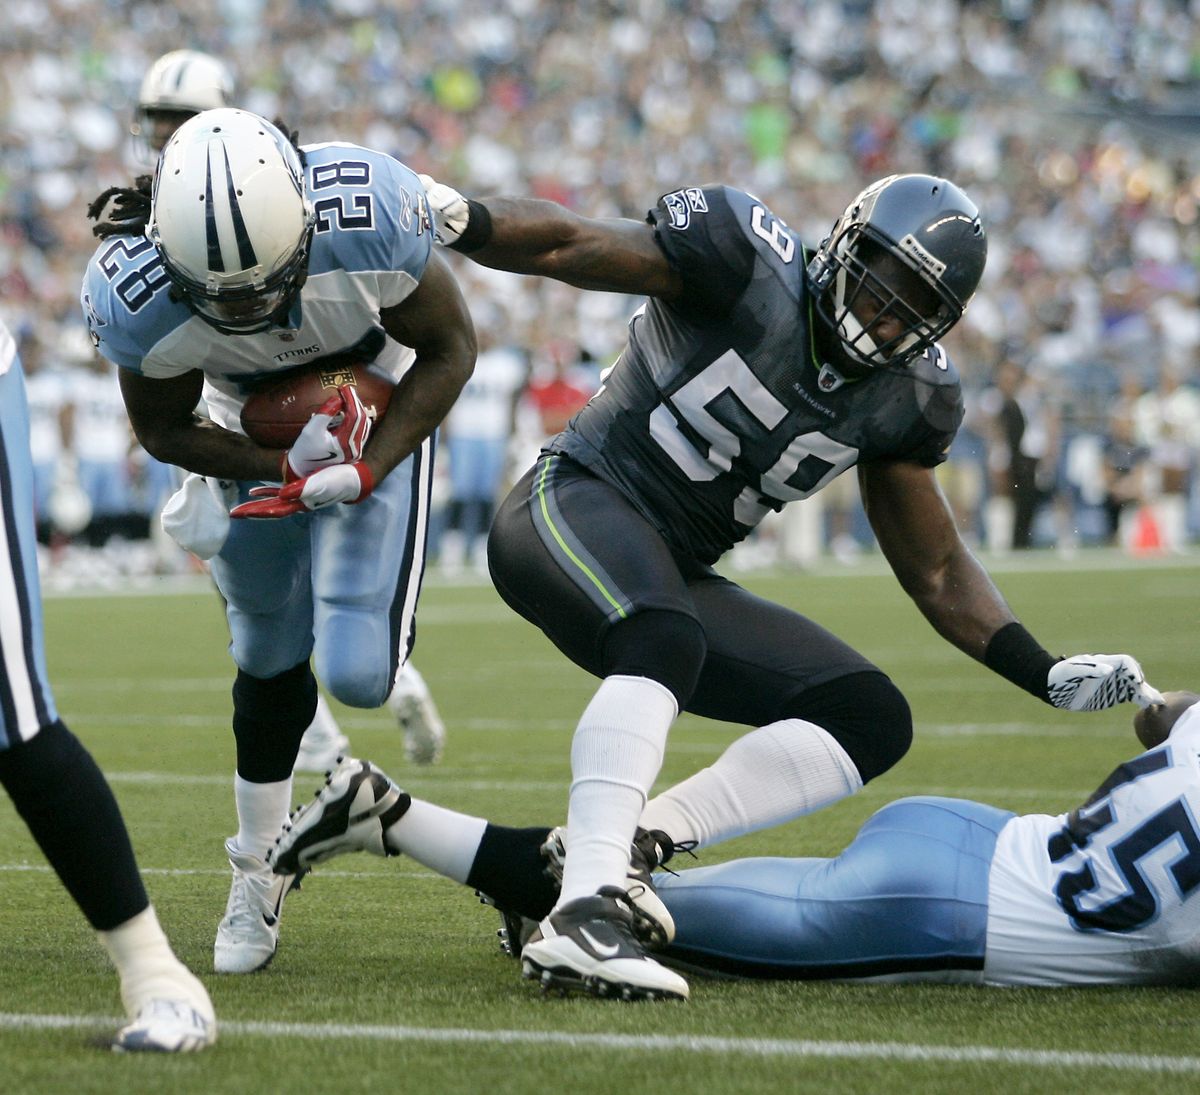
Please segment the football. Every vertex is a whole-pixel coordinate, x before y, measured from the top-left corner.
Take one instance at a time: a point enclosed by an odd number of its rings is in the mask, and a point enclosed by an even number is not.
[[[267,380],[246,399],[240,414],[241,428],[252,441],[269,448],[287,448],[291,446],[310,417],[342,385],[353,385],[368,412],[377,421],[387,408],[395,382],[370,370],[365,363],[346,363],[336,364],[316,362]]]

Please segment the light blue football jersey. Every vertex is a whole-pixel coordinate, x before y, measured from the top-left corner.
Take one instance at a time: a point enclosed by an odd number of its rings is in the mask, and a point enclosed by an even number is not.
[[[328,143],[304,147],[306,186],[317,215],[305,285],[284,326],[249,335],[222,334],[171,297],[170,284],[158,254],[146,235],[111,237],[98,247],[87,267],[80,299],[94,345],[110,361],[151,378],[171,378],[198,368],[205,374],[204,396],[212,419],[222,426],[240,433],[239,412],[247,394],[260,379],[316,358],[357,348],[383,372],[396,379],[412,359],[412,352],[383,336],[379,311],[401,303],[417,287],[433,243],[424,191],[414,172],[390,156],[352,144]]]

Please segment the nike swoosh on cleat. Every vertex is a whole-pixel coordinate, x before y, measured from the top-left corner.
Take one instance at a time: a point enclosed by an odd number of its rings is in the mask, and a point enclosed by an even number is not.
[[[581,927],[580,933],[596,953],[603,958],[611,958],[616,956],[620,950],[619,944],[603,944],[597,941],[586,929]]]

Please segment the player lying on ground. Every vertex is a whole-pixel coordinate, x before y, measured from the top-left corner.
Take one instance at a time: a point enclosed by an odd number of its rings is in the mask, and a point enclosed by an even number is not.
[[[835,858],[745,858],[710,867],[649,875],[675,850],[669,834],[640,832],[632,852],[629,890],[611,892],[632,932],[670,964],[739,976],[779,979],[885,978],[1013,985],[1118,984],[1192,984],[1200,977],[1200,694],[1174,691],[1136,715],[1133,728],[1147,751],[1119,766],[1084,804],[1069,813],[1019,815],[980,803],[944,797],[911,797],[892,802],[870,817],[848,848]],[[506,911],[511,949],[520,951],[513,932],[532,929],[555,901],[565,830],[506,828],[411,798],[369,762],[344,759],[315,799],[297,811],[271,856],[276,872],[293,872],[347,851],[366,850],[379,855],[407,854],[433,870],[474,887]],[[600,992],[620,980],[620,963],[596,961]],[[558,988],[584,987],[571,972],[549,971],[541,980]],[[595,939],[599,953],[620,941]]]

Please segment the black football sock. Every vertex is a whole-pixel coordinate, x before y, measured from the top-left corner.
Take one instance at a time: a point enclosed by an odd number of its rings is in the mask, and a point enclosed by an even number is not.
[[[56,873],[94,929],[109,931],[146,909],[150,905],[136,863],[128,832],[108,783],[84,745],[59,721],[42,729],[34,738],[0,753],[0,781]]]
[[[234,713],[233,724],[237,753],[237,773],[250,783],[274,783],[284,781],[291,776],[302,738],[316,711],[318,692],[316,681],[307,660],[272,678],[256,678],[239,669],[233,688]]]
[[[549,834],[550,828],[515,828],[488,824],[467,877],[467,884],[493,900],[500,908],[539,921],[549,913],[558,898],[560,884],[546,873],[547,864],[539,850]]]

